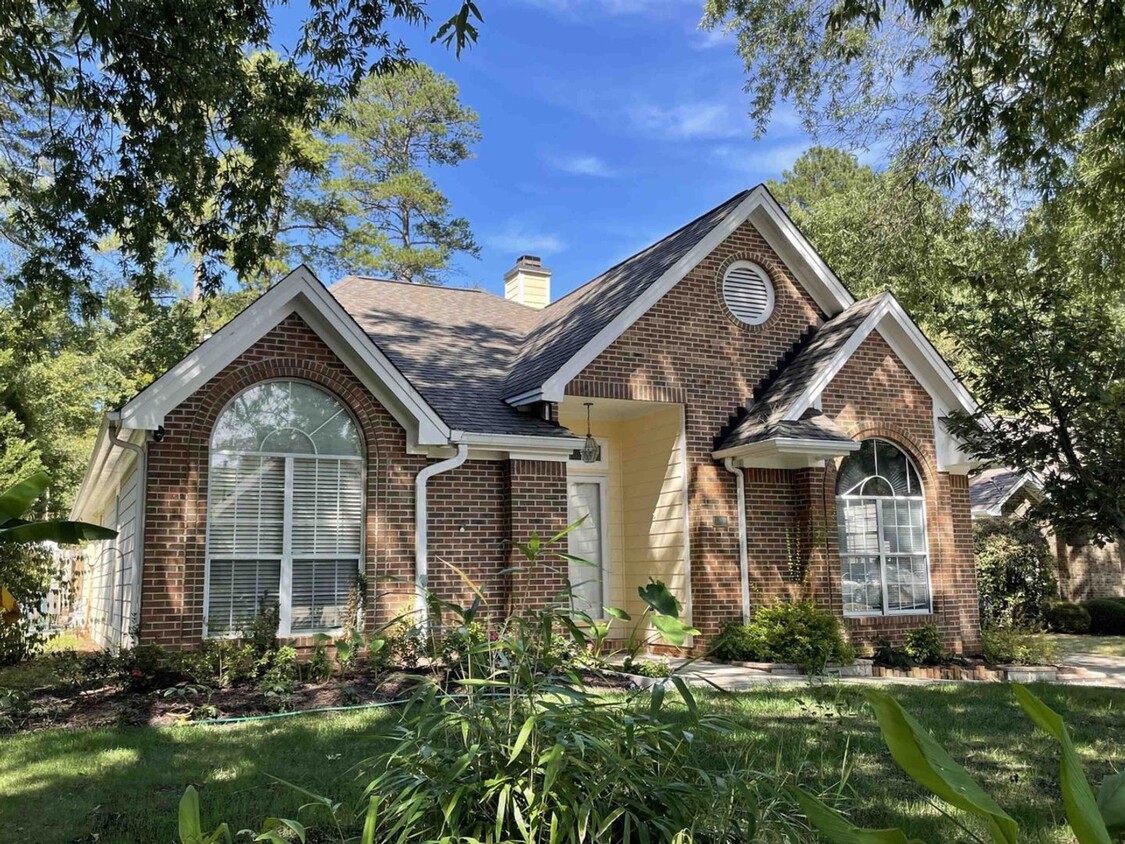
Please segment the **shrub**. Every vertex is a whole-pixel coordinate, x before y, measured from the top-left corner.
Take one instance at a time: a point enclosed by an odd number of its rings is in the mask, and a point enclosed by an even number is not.
[[[268,658],[268,662],[258,686],[258,691],[264,695],[275,709],[283,711],[290,707],[294,690],[294,682],[297,671],[297,653],[294,648],[288,646],[280,648]]]
[[[1052,663],[1056,657],[1055,645],[1040,634],[1031,631],[1006,628],[985,628],[981,633],[983,654],[986,662],[993,665],[1002,664],[1039,665]]]
[[[1111,598],[1099,598],[1084,602],[1082,605],[1090,615],[1089,633],[1097,635],[1125,635],[1125,602]]]
[[[7,614],[0,608],[0,665],[18,664],[42,650],[49,637],[45,629],[45,621],[36,612],[48,591],[55,564],[50,550],[42,544],[0,544],[0,584],[15,599],[18,609]]]
[[[1060,633],[1077,634],[1087,633],[1091,625],[1091,616],[1087,609],[1075,603],[1064,601],[1058,601],[1048,605],[1044,616],[1049,630]]]
[[[1055,562],[1048,545],[1038,527],[1028,520],[988,519],[974,523],[974,545],[982,627],[1038,628],[1042,626],[1046,607],[1058,592],[1054,571]]]
[[[929,623],[906,632],[902,650],[915,662],[925,665],[935,665],[943,662],[943,644],[941,635],[936,625]]]
[[[843,641],[840,625],[837,618],[816,608],[811,602],[803,601],[762,607],[756,611],[747,625],[732,623],[724,626],[715,642],[714,653],[719,659],[763,661],[794,663],[807,673],[820,673],[828,662],[854,662],[854,650]]]
[[[894,668],[910,668],[916,666],[916,661],[907,653],[903,647],[892,644],[890,640],[884,637],[875,638],[873,659],[876,664]]]

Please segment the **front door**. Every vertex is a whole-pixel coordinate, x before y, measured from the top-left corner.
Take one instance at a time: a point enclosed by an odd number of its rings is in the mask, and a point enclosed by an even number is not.
[[[569,578],[571,586],[573,610],[587,613],[594,618],[604,617],[605,593],[606,546],[605,520],[606,502],[604,478],[591,477],[571,480],[568,484],[568,523],[572,525],[582,519],[582,523],[568,534],[569,555],[582,559],[586,564],[574,561],[569,561]]]

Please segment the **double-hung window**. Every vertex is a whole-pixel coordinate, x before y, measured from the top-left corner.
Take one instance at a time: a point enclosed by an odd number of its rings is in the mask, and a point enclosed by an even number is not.
[[[924,497],[919,475],[911,459],[896,446],[884,440],[871,439],[863,442],[861,448],[843,461],[837,475],[837,515],[842,573],[843,608],[846,615],[870,615],[924,613],[931,611],[931,594]]]
[[[361,567],[364,529],[364,452],[353,418],[336,398],[309,384],[297,381],[267,381],[243,391],[224,408],[215,425],[210,448],[205,627],[211,636],[243,631],[261,610],[279,606],[281,635],[297,635],[343,628]]]

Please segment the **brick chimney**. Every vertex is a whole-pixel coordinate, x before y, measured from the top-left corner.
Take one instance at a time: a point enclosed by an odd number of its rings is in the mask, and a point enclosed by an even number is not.
[[[550,301],[550,287],[551,271],[543,267],[539,256],[523,255],[518,258],[514,267],[504,275],[506,299],[537,309],[545,307]]]

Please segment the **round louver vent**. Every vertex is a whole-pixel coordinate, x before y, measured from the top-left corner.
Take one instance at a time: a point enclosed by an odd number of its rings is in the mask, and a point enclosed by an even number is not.
[[[723,280],[722,291],[724,302],[728,310],[738,321],[747,325],[760,325],[768,319],[774,307],[774,291],[766,271],[757,264],[739,261],[733,264],[728,268]]]

